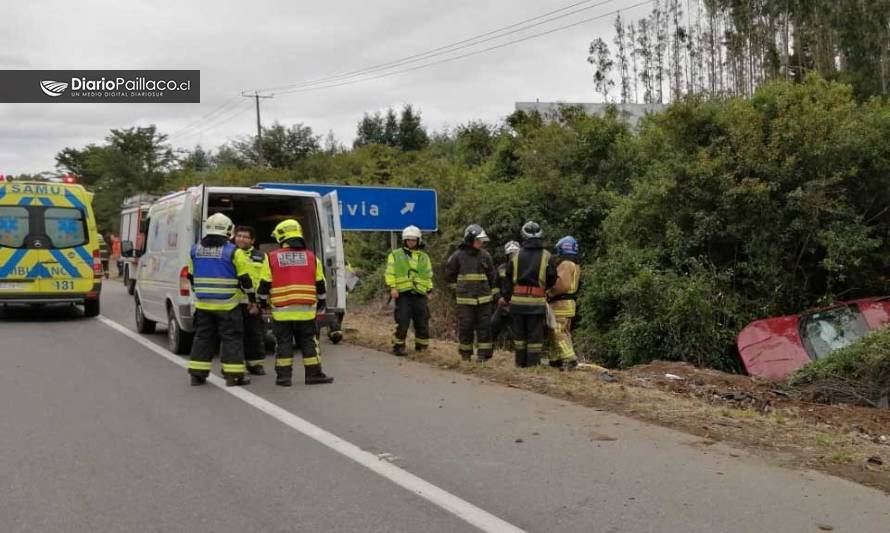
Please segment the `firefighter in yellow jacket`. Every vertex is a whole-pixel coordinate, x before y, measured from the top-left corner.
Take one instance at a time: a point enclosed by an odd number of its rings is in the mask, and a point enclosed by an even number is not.
[[[577,263],[579,250],[577,240],[571,236],[567,236],[560,239],[555,246],[557,277],[556,283],[547,292],[548,301],[556,318],[556,328],[551,332],[556,356],[551,358],[550,365],[565,371],[575,368],[578,364],[572,341],[571,331],[576,313],[576,299],[580,284],[581,269]]]
[[[277,342],[276,353],[276,385],[288,387],[292,385],[293,358],[295,347],[301,350],[307,385],[330,383],[334,380],[322,372],[316,326],[316,316],[325,310],[326,285],[322,264],[311,250],[307,248],[299,221],[288,219],[277,225],[272,234],[281,247],[268,253],[263,264],[258,295],[260,302],[269,305],[272,310],[272,330]]]
[[[385,283],[389,287],[391,297],[395,302],[395,316],[396,326],[392,341],[394,354],[398,356],[406,356],[406,347],[405,342],[409,326],[413,321],[415,336],[415,350],[420,351],[425,350],[429,345],[429,320],[430,316],[427,298],[433,287],[433,272],[429,256],[423,249],[423,243],[420,229],[413,225],[405,228],[402,233],[403,246],[391,252],[388,256],[385,275]]]

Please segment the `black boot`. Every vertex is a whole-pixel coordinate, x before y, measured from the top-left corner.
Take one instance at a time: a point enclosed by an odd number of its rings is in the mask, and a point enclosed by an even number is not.
[[[259,376],[267,375],[263,365],[250,365],[252,366],[247,366],[247,370],[249,374]]]
[[[335,378],[325,375],[322,371],[320,365],[305,366],[305,384],[309,385],[318,384],[327,384],[333,382]]]
[[[575,369],[578,365],[578,361],[575,359],[571,359],[567,360],[563,360],[561,363],[560,370],[563,371],[570,371]]]
[[[405,346],[403,345],[395,345],[394,347],[393,345],[392,353],[397,356],[405,356],[407,355]]]
[[[202,376],[191,374],[190,376],[190,380],[191,386],[200,386],[205,384],[207,378]]]
[[[226,387],[241,386],[245,386],[249,384],[250,380],[248,376],[244,375],[228,375],[225,377]]]
[[[288,387],[292,386],[292,378],[289,376],[284,376],[278,375],[275,382],[277,386]]]

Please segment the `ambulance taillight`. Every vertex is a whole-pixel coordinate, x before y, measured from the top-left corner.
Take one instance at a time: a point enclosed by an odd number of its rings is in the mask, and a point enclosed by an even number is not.
[[[190,285],[188,277],[189,271],[188,266],[184,266],[180,271],[179,280],[179,290],[180,296],[188,297],[190,294]]]

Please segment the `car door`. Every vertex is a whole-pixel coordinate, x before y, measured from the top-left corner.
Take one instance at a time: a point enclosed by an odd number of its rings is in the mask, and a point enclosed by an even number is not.
[[[338,195],[335,190],[321,197],[321,221],[323,242],[325,275],[327,280],[327,306],[333,310],[345,310],[346,304],[346,280],[345,257],[340,219]]]

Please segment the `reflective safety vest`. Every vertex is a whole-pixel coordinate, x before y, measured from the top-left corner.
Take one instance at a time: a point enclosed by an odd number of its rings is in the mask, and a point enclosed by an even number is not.
[[[196,308],[207,310],[230,310],[237,306],[242,294],[239,285],[237,270],[233,259],[238,248],[229,242],[221,246],[204,246],[200,244],[193,245],[190,254],[192,263],[191,268],[194,292],[196,299]]]
[[[406,292],[414,292],[425,295],[432,290],[433,286],[431,260],[424,251],[414,250],[410,252],[410,257],[404,249],[400,248],[391,252],[388,258],[385,278],[388,286],[397,290],[401,293]]]
[[[313,311],[318,301],[315,282],[317,268],[315,254],[307,249],[281,248],[268,253],[271,279],[270,300],[273,310],[306,310],[310,307]]]
[[[254,292],[259,286],[263,265],[265,258],[265,253],[256,248],[251,248],[246,250],[240,249],[237,253],[241,255],[246,265],[248,273],[251,279]],[[241,303],[248,303],[248,299],[246,296],[242,298]]]
[[[523,285],[517,284],[519,276],[519,254],[514,255],[512,259],[512,269],[513,293],[510,302],[512,306],[529,307],[546,306],[547,301],[545,288],[547,281],[547,267],[551,257],[550,253],[546,250],[542,250],[538,274],[537,285]]]

